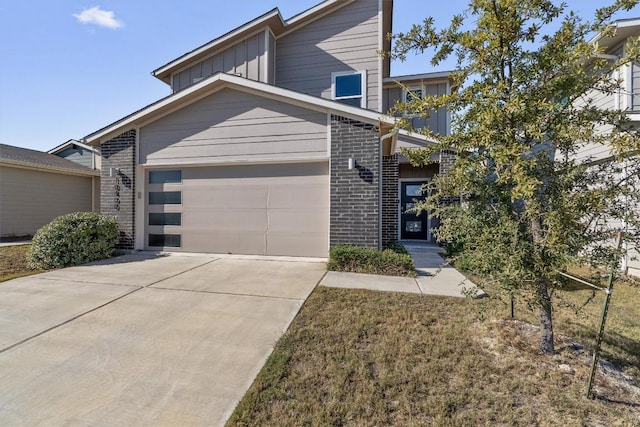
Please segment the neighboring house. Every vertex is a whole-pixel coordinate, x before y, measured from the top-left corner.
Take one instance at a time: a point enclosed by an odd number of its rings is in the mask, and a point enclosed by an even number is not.
[[[0,237],[31,236],[41,227],[60,215],[80,211],[92,211],[98,209],[99,171],[87,167],[52,154],[8,145],[0,144]]]
[[[152,72],[154,76],[169,85],[172,94],[84,138],[83,143],[100,149],[102,160],[101,191],[101,212],[117,218],[123,236],[120,249],[159,249],[181,251],[327,257],[330,246],[349,244],[379,248],[398,239],[432,240],[430,216],[404,212],[423,197],[419,187],[440,171],[438,164],[423,168],[413,168],[398,152],[399,146],[420,147],[432,141],[393,130],[395,119],[383,113],[396,101],[406,96],[397,81],[413,91],[440,93],[449,87],[448,72],[391,78],[389,60],[377,54],[391,47],[386,35],[391,32],[392,0],[328,0],[285,21],[277,8],[187,53]],[[450,130],[447,111],[439,111],[425,124],[443,135]],[[450,160],[445,153],[439,166],[446,166]]]
[[[101,160],[99,150],[74,139],[70,139],[64,143],[48,151],[48,153],[58,156],[77,163],[92,169],[101,169]]]
[[[616,71],[612,77],[621,81],[621,88],[616,94],[607,94],[596,91],[591,92],[588,97],[597,107],[611,109],[620,109],[628,111],[628,116],[634,126],[640,127],[640,64],[635,63],[626,65]],[[630,38],[636,38],[640,36],[640,18],[615,21],[616,30],[613,36],[598,35],[591,41],[600,45],[603,49],[602,57],[607,58],[619,57],[625,54],[625,45]],[[577,155],[578,160],[589,162],[613,161],[609,146],[600,144],[592,144],[583,148]],[[627,254],[622,263],[623,270],[630,275],[640,276],[640,254],[633,247],[627,247]],[[624,229],[627,224],[616,224]],[[638,209],[640,216],[640,207]]]

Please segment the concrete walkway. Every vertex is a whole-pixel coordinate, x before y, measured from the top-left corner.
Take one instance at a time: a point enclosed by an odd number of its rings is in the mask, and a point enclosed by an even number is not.
[[[484,296],[484,292],[444,260],[440,255],[445,250],[434,244],[419,242],[402,242],[411,255],[414,261],[418,275],[416,278],[385,276],[354,273],[337,272],[329,271],[320,284],[328,287],[361,289],[434,295],[456,297],[465,297],[469,295],[476,297]]]
[[[326,265],[319,261],[203,255],[164,255],[140,253],[82,266],[68,268],[0,283],[0,425],[107,425],[111,426],[156,425],[223,425],[258,373],[280,337],[325,273]]]

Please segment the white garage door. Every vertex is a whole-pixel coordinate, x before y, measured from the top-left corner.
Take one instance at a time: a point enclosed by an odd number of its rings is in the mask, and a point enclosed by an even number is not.
[[[150,250],[158,248],[194,252],[325,257],[328,251],[329,189],[328,163],[233,166],[199,167],[166,170],[154,170],[147,173],[146,245]]]

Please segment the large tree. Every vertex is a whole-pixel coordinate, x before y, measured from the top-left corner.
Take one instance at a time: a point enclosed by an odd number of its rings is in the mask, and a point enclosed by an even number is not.
[[[551,0],[472,0],[467,10],[439,30],[430,17],[406,33],[395,34],[392,56],[401,60],[411,53],[432,53],[431,63],[436,67],[452,55],[457,61],[452,94],[428,96],[395,106],[395,110],[425,115],[430,111],[446,108],[452,113],[451,135],[429,135],[440,143],[426,149],[404,152],[414,164],[430,163],[435,150],[454,150],[458,155],[451,171],[434,179],[432,196],[418,208],[430,210],[440,218],[440,227],[435,232],[438,240],[455,243],[468,266],[500,285],[509,292],[527,296],[540,309],[541,351],[546,354],[554,353],[551,291],[560,283],[558,273],[573,264],[587,262],[597,266],[609,266],[621,256],[613,249],[614,229],[625,228],[627,242],[637,241],[639,196],[638,176],[640,140],[625,111],[613,108],[604,109],[594,100],[600,96],[618,96],[622,89],[617,70],[638,60],[638,40],[628,43],[623,56],[604,55],[603,48],[592,40],[596,34],[613,35],[616,28],[610,24],[618,11],[631,9],[638,0],[620,0],[597,11],[594,19],[588,22]],[[608,148],[610,157],[603,161],[588,161],[578,155],[591,146]]]

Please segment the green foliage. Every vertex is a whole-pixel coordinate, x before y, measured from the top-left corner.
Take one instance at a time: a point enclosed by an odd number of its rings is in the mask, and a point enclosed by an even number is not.
[[[415,276],[414,265],[412,258],[408,253],[399,253],[391,249],[386,249],[382,251],[371,248],[364,248],[353,246],[345,245],[333,247],[330,251],[330,257],[327,266],[328,270],[397,276]]]
[[[409,253],[405,247],[405,246],[400,243],[400,242],[395,241],[386,245],[384,249],[388,249],[393,251],[399,254],[404,254],[409,255]]]
[[[551,309],[548,289],[557,285],[557,272],[579,262],[608,268],[621,258],[612,245],[615,227],[626,223],[626,242],[638,242],[640,238],[640,191],[640,140],[638,131],[630,122],[625,111],[617,109],[602,109],[595,101],[597,97],[618,95],[621,83],[616,70],[640,59],[638,38],[629,39],[623,56],[616,59],[604,55],[603,46],[590,42],[594,33],[611,34],[615,29],[611,22],[617,10],[628,10],[638,4],[637,0],[618,0],[612,6],[599,9],[593,21],[589,23],[550,0],[472,0],[466,13],[455,16],[450,24],[439,31],[430,17],[407,33],[395,35],[393,57],[403,59],[411,52],[433,52],[432,64],[436,66],[453,54],[459,64],[452,77],[454,89],[451,94],[427,96],[395,107],[396,111],[409,111],[427,115],[429,111],[447,108],[452,114],[452,132],[445,136],[424,133],[440,142],[422,150],[406,150],[402,153],[416,166],[430,163],[434,153],[447,149],[459,153],[451,172],[433,179],[431,196],[419,208],[432,210],[442,225],[434,232],[438,239],[451,245],[463,266],[512,291],[520,290],[537,300],[547,319],[541,330],[551,332]],[[589,150],[612,153],[607,161],[576,159]],[[552,351],[552,333],[547,338],[545,352]],[[459,200],[462,194],[463,203],[447,204],[441,200]]]
[[[77,265],[106,258],[112,255],[119,238],[119,233],[115,218],[108,217],[97,213],[85,212],[79,212],[65,215],[58,217],[37,231],[33,238],[32,245],[28,255],[28,264],[31,269],[51,269]]]

